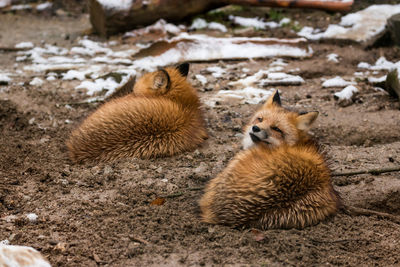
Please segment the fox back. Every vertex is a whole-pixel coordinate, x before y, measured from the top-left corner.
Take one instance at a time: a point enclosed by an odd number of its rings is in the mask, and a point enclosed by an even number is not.
[[[67,143],[71,159],[77,162],[94,161],[108,161],[121,158],[134,157],[147,159],[158,157],[171,156],[186,151],[194,150],[208,137],[201,111],[200,101],[194,88],[186,81],[189,65],[185,63],[176,68],[172,67],[145,74],[137,81],[131,94],[111,100],[103,105],[92,114],[76,129],[72,133]]]
[[[281,107],[278,91],[277,91],[253,117],[245,128],[245,134],[243,142],[245,150],[238,153],[222,173],[210,181],[200,202],[203,221],[208,223],[255,227],[263,229],[280,228],[302,228],[306,226],[315,224],[336,213],[340,205],[340,200],[331,183],[330,171],[323,157],[319,152],[317,147],[306,132],[319,114],[316,111],[303,114],[289,111]]]

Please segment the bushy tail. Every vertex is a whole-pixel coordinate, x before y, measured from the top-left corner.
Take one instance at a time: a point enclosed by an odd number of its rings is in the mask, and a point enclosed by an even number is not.
[[[151,158],[174,155],[181,152],[193,150],[203,142],[207,135],[200,112],[197,108],[185,108],[167,99],[157,99],[137,98],[129,96],[105,104],[85,120],[71,135],[67,143],[71,159],[77,162],[91,161],[95,160],[106,161],[128,157]]]

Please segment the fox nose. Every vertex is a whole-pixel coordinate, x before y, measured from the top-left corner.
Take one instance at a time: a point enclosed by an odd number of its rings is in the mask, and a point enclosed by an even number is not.
[[[254,125],[252,128],[252,131],[255,132],[260,132],[260,128],[258,126]]]

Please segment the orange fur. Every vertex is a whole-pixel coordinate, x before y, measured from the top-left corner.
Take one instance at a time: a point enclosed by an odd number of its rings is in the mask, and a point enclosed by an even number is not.
[[[148,159],[157,157],[170,156],[186,151],[194,150],[208,137],[200,108],[200,101],[194,88],[186,81],[186,77],[180,72],[179,68],[171,67],[143,75],[135,85],[132,94],[112,100],[103,105],[86,119],[77,129],[73,131],[67,143],[71,159],[77,162],[94,161],[108,161],[120,158],[133,157]]]
[[[259,135],[250,140],[254,143],[247,149],[238,153],[223,171],[206,186],[205,193],[199,203],[202,214],[202,220],[206,223],[256,227],[261,229],[282,228],[302,228],[306,226],[315,224],[336,213],[340,205],[340,200],[331,183],[330,171],[323,157],[316,146],[310,139],[306,132],[319,113],[313,112],[302,115],[284,109],[272,100],[276,96],[272,96],[262,108],[255,115],[245,128],[248,135],[252,132]],[[253,132],[249,128],[257,130]]]

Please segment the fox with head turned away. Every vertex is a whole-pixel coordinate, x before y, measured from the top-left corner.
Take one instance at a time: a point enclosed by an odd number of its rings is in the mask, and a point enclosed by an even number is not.
[[[70,158],[76,162],[99,161],[110,161],[122,158],[128,158],[132,157],[145,159],[169,156],[196,149],[208,136],[201,110],[201,104],[195,89],[189,83],[186,79],[189,69],[189,63],[184,63],[176,67],[161,68],[157,71],[145,74],[137,81],[131,94],[111,100],[98,108],[95,112],[85,119],[79,127],[73,131],[66,143],[69,151]]]
[[[315,111],[302,114],[283,109],[278,91],[276,91],[256,113],[245,127],[243,143],[244,150],[240,152],[233,158],[222,172],[209,182],[199,203],[203,222],[214,224],[222,224],[237,227],[245,226],[263,229],[282,228],[303,228],[317,223],[336,213],[340,206],[340,199],[331,182],[330,171],[316,144],[310,137],[307,132],[319,113]]]

